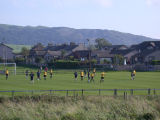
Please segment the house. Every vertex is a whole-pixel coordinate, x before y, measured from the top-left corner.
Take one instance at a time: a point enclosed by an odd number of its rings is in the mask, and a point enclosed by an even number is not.
[[[32,46],[34,47],[30,50],[29,55],[29,62],[31,63],[35,63],[35,59],[38,57],[44,58],[44,56],[46,52],[45,50],[44,52],[44,46],[40,43],[36,44],[38,45]]]
[[[113,51],[120,50],[125,50],[129,48],[125,45],[112,45],[110,46],[105,47],[105,50],[111,50],[109,51],[115,50]]]
[[[14,56],[13,49],[2,43],[0,43],[0,57],[1,59],[6,61],[7,62],[9,60],[13,60],[14,58]]]
[[[128,64],[132,64],[133,63],[132,56],[136,55],[138,52],[136,49],[132,49],[128,48],[130,49],[120,50],[113,50],[109,53],[116,55],[120,55],[124,57],[124,65]]]
[[[88,50],[80,50],[72,52],[69,56],[73,56],[74,58],[82,61],[87,60],[88,60],[90,55],[90,51]]]
[[[113,62],[114,55],[109,53],[111,52],[107,50],[96,50],[91,52],[91,57],[92,59],[96,59],[97,61],[97,63],[104,63],[105,61],[110,63],[114,63]]]
[[[138,51],[137,54],[136,54],[132,57],[134,61],[134,63],[147,63],[153,60],[160,60],[159,57],[160,53],[159,55],[160,47],[160,41],[147,41],[143,42],[141,44],[132,46],[132,48],[136,49]]]
[[[72,42],[68,45],[68,44],[57,45],[53,45],[49,44],[46,48],[43,49],[46,51],[48,50],[53,51],[66,51],[68,53],[75,52],[76,51],[87,50],[87,49],[84,44],[78,44],[78,45]]]
[[[49,51],[46,51],[44,55],[44,59],[49,62],[50,61],[56,58],[57,59],[61,58],[61,51],[53,51],[47,50]]]
[[[76,45],[75,43],[71,42],[69,45],[67,44],[58,45],[48,44],[48,46],[44,47],[43,45],[39,43],[33,47],[30,51],[29,55],[30,61],[31,63],[35,63],[35,59],[36,57],[40,57],[44,59],[46,60],[44,61],[49,61],[55,58],[57,59],[64,58],[68,57],[69,56],[74,52],[79,51],[87,50],[87,49],[84,44],[80,44]]]

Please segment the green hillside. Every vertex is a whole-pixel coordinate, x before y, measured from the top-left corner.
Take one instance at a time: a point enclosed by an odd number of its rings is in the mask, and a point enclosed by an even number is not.
[[[88,43],[86,39],[90,39],[92,44],[93,43],[94,43],[96,38],[104,38],[114,45],[115,44],[123,44],[127,45],[136,44],[140,43],[144,41],[152,41],[157,40],[159,39],[154,39],[147,37],[125,33],[120,32],[111,30],[103,29],[105,30],[97,29],[76,29],[64,27],[46,27],[40,26],[36,27],[28,26],[23,27],[21,26],[10,25],[0,24],[0,42],[6,43],[9,44],[18,44],[33,45],[39,42],[45,45],[46,45],[49,43],[53,43],[57,44],[73,42],[80,43]]]
[[[13,52],[16,53],[22,52],[21,51],[21,49],[24,47],[28,48],[26,49],[31,49],[31,45],[19,45],[9,44],[5,44],[8,46],[12,48],[13,48]]]

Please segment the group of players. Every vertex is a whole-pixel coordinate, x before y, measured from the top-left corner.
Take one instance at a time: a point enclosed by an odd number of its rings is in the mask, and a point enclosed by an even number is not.
[[[25,74],[27,80],[28,76],[30,76],[30,79],[33,84],[34,82],[34,76],[35,76],[33,72],[32,73],[31,71],[29,75],[29,70],[27,70],[26,69]],[[37,72],[37,80],[41,80],[41,78],[42,68],[40,68]],[[48,69],[47,66],[44,70],[44,74],[43,75],[45,81],[47,78]],[[49,70],[50,78],[52,79],[53,74],[53,70],[51,69]]]
[[[94,78],[96,74],[96,70],[94,67],[93,72],[91,72],[88,68],[88,71],[84,70],[80,72],[81,81],[83,81],[84,77],[88,77],[88,83],[93,82],[94,82]],[[51,80],[53,75],[53,71],[51,68],[49,71],[47,67],[45,67],[43,76],[45,81],[47,78],[47,76],[48,70],[50,75]],[[25,73],[26,78],[28,78],[28,76],[30,76],[30,80],[33,84],[34,82],[34,76],[35,76],[33,72],[30,72],[29,74],[29,70],[26,70]],[[37,72],[37,80],[41,80],[42,66]],[[134,80],[135,78],[136,72],[134,69],[131,73],[131,80]],[[101,73],[100,83],[103,82],[104,82],[104,78],[105,74],[104,71],[102,72]],[[9,70],[7,69],[5,71],[6,79],[7,81],[9,74]],[[77,70],[76,72],[75,70],[74,75],[75,80],[77,80],[78,76]]]
[[[90,72],[90,70],[86,71],[86,70],[80,72],[81,81],[83,81],[84,77],[86,77],[87,75],[88,79],[88,83],[93,82],[94,82],[94,78],[96,74],[96,70],[94,67],[93,72]],[[105,73],[103,71],[101,74],[100,84],[102,82],[104,82],[104,77]],[[75,80],[77,80],[78,74],[75,70],[74,74]]]

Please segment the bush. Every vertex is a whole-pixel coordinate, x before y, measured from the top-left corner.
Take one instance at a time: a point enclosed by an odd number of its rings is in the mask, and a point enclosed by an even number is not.
[[[151,113],[147,113],[143,115],[141,115],[136,119],[139,120],[155,120],[154,114],[153,116]]]
[[[78,61],[62,60],[59,60],[55,61],[50,61],[52,62],[48,63],[48,66],[62,69],[73,69],[81,67],[80,66],[80,62]]]
[[[16,64],[20,64],[25,62],[25,59],[23,58],[15,58],[15,60]]]
[[[73,118],[75,117],[69,114],[62,116],[61,120],[76,120]]]
[[[160,60],[154,60],[150,63],[153,65],[160,65]]]

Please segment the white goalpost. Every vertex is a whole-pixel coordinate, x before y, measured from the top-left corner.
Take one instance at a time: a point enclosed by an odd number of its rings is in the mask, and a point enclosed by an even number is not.
[[[16,75],[16,63],[0,63],[0,71],[3,72],[7,69],[15,74],[13,75]],[[13,66],[13,67],[12,68],[12,66]]]

